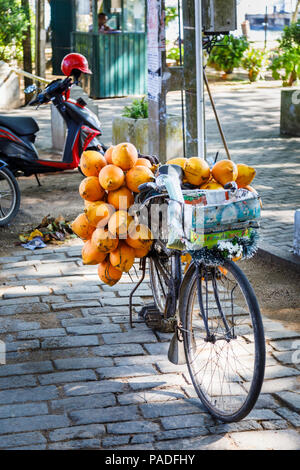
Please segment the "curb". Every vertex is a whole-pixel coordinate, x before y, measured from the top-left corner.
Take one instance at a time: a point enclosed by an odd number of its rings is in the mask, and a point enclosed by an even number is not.
[[[271,245],[261,244],[258,249],[258,255],[262,258],[267,262],[278,265],[284,268],[291,268],[300,273],[300,256],[294,255],[294,254],[275,247]]]

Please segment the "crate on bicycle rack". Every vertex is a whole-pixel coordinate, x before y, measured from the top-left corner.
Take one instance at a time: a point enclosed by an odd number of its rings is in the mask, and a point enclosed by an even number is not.
[[[240,189],[234,194],[227,190],[215,190],[217,191],[196,189],[197,190],[184,190],[183,195],[185,204],[183,205],[175,201],[171,202],[170,210],[173,211],[172,220],[176,221],[174,215],[177,211],[176,219],[180,221],[181,236],[175,233],[177,224],[173,223],[170,232],[168,247],[172,248],[183,249],[187,244],[190,249],[198,249],[203,247],[212,248],[222,241],[231,240],[235,238],[249,239],[260,216],[261,205],[260,204],[260,196],[245,189]],[[178,240],[175,243],[171,240]]]

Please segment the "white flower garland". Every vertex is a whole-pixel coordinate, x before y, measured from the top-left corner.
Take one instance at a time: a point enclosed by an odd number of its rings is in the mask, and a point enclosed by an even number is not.
[[[226,251],[227,256],[226,257],[231,259],[234,258],[239,257],[243,255],[243,247],[238,244],[234,244],[230,241],[226,241],[222,240],[217,242],[217,248],[222,252]]]

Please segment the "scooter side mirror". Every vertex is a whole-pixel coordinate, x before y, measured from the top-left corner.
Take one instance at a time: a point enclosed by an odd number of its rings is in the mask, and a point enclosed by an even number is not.
[[[30,85],[24,89],[24,93],[26,94],[30,94],[37,90],[37,86],[35,84],[31,84],[33,85]]]

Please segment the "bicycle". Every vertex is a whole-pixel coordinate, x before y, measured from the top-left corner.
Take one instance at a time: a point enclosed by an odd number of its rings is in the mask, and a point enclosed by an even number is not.
[[[0,227],[3,226],[8,225],[11,221],[16,215],[19,209],[20,203],[20,192],[18,184],[14,176],[7,167],[6,163],[0,160]]]
[[[258,398],[264,378],[265,360],[265,343],[263,325],[258,303],[253,289],[242,270],[231,260],[221,258],[216,251],[212,260],[209,251],[196,250],[187,271],[183,274],[183,266],[181,262],[182,251],[167,248],[167,240],[156,239],[148,256],[150,280],[155,306],[148,309],[144,308],[144,319],[149,327],[163,331],[175,331],[169,350],[169,358],[171,362],[182,363],[186,362],[193,385],[204,407],[216,418],[224,422],[232,422],[241,420],[252,410]],[[170,195],[152,182],[140,187],[141,192],[137,200],[145,207],[163,200],[171,201]],[[142,260],[143,277],[132,292],[130,300],[130,314],[132,323],[132,295],[143,280],[146,268],[146,260]],[[172,358],[172,350],[176,349],[183,345],[185,358],[180,357]],[[245,220],[244,225],[250,228],[251,222]]]

